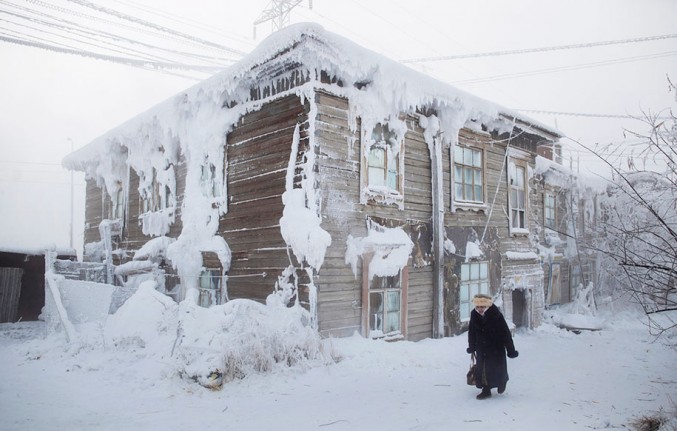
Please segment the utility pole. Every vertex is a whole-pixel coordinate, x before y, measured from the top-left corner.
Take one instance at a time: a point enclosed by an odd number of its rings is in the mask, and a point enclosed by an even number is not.
[[[70,213],[69,236],[69,246],[72,250],[74,243],[73,239],[74,219],[74,182],[73,171],[71,168],[70,173]],[[70,141],[71,147],[71,154],[74,150],[74,142],[69,136],[66,140]]]
[[[289,24],[289,17],[291,10],[300,4],[303,0],[271,0],[267,7],[254,22],[253,35],[256,39],[256,25],[269,21],[272,23],[272,30],[275,31],[283,28]],[[309,8],[312,9],[312,0],[309,0]]]

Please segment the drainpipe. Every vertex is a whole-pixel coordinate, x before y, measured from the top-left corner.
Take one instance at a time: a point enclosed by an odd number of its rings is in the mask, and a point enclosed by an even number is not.
[[[433,272],[433,338],[440,338],[444,336],[444,302],[443,298],[444,234],[444,210],[443,187],[442,152],[442,146],[441,141],[438,137],[434,137],[431,148],[432,198],[433,257],[434,255]]]

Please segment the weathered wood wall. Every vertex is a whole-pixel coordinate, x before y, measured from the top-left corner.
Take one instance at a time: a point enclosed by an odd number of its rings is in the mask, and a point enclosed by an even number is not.
[[[296,95],[281,98],[265,105],[260,110],[244,115],[227,137],[226,157],[228,164],[227,182],[228,198],[228,212],[220,220],[218,232],[227,242],[232,252],[232,261],[228,276],[228,298],[246,298],[262,301],[272,292],[278,277],[290,264],[299,265],[293,258],[293,252],[288,251],[280,230],[279,221],[283,213],[282,195],[285,190],[285,181],[295,127],[301,124],[301,139],[297,164],[301,159],[308,147],[307,127],[307,108]],[[300,300],[307,304],[308,292],[306,287],[300,286]]]
[[[429,226],[432,213],[430,155],[421,129],[412,117],[407,120],[409,127],[403,147],[404,155],[404,210],[392,206],[370,203],[365,205],[360,203],[360,173],[361,153],[359,120],[357,130],[351,131],[349,125],[357,120],[350,117],[348,100],[320,91],[316,95],[317,111],[315,138],[319,144],[318,171],[322,180],[319,186],[322,194],[323,208],[322,228],[329,232],[332,238],[332,243],[319,274],[318,310],[321,333],[337,336],[344,336],[363,331],[361,326],[362,300],[362,263],[359,259],[355,275],[345,260],[348,236],[367,237],[367,219],[374,219],[390,227],[400,226],[412,235],[415,242],[421,232],[428,236],[421,241],[427,245],[419,253],[418,265],[412,263],[409,269],[409,284],[405,307],[407,312],[404,331],[406,339],[417,340],[432,336],[432,268],[430,258],[430,229],[420,226]]]
[[[528,282],[523,286],[536,290],[531,297],[537,302],[529,307],[535,310],[543,309],[542,274],[538,285],[534,275],[540,268],[537,260],[507,260],[507,252],[535,252],[528,235],[524,234],[512,235],[509,228],[509,209],[507,179],[508,162],[506,158],[508,140],[511,147],[519,148],[528,154],[528,162],[531,171],[535,165],[536,138],[532,135],[515,132],[512,137],[507,134],[499,135],[462,129],[459,134],[459,143],[484,149],[485,206],[481,209],[469,209],[459,205],[452,210],[452,171],[451,155],[448,150],[443,153],[445,215],[444,223],[449,237],[456,239],[462,244],[456,244],[458,256],[446,256],[445,261],[445,286],[451,286],[447,293],[445,316],[449,333],[457,333],[465,329],[468,323],[458,320],[458,316],[449,310],[458,309],[458,300],[456,286],[465,247],[473,229],[481,244],[481,248],[484,254],[483,260],[490,261],[490,287],[492,294],[498,293],[502,287],[512,283],[523,274],[528,276]],[[528,225],[530,229],[536,228],[536,217],[542,215],[543,200],[535,180],[530,177],[527,212],[529,218]],[[507,318],[511,319],[512,305],[507,299],[504,311],[508,312]]]

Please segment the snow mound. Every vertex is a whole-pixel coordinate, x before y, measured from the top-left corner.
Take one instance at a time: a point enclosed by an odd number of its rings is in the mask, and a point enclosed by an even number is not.
[[[318,333],[310,325],[310,314],[298,305],[287,307],[278,302],[272,301],[267,305],[244,299],[234,299],[225,304],[208,308],[202,308],[189,301],[184,301],[180,304],[179,333],[175,354],[179,363],[179,372],[206,387],[215,388],[235,379],[243,378],[252,373],[272,371],[275,367],[300,365],[316,359],[324,363],[325,356],[323,346]]]
[[[158,349],[160,354],[163,350],[168,350],[167,343],[172,342],[175,337],[177,324],[178,305],[172,299],[156,290],[157,284],[154,280],[141,283],[137,291],[112,315],[108,317],[104,333],[106,344],[122,348],[131,346],[144,348],[154,346]]]
[[[105,329],[106,344],[121,349],[144,349],[147,357],[171,358],[170,363],[179,375],[195,380],[204,387],[217,388],[231,380],[243,378],[252,373],[273,371],[276,367],[304,365],[314,361],[324,364],[329,362],[319,334],[310,324],[310,313],[299,305],[288,307],[281,301],[269,300],[267,305],[244,299],[231,300],[225,304],[206,308],[201,307],[189,300],[178,303],[156,290],[157,284],[152,280],[141,284],[137,292],[114,314],[109,317]]]

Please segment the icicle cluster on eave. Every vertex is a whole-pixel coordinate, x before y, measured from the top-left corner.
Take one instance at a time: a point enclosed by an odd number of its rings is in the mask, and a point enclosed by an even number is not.
[[[83,148],[67,156],[62,162],[66,168],[85,172],[92,176],[96,175],[96,166],[106,161],[116,144],[125,147],[144,140],[143,134],[149,123],[154,123],[167,133],[177,134],[175,122],[180,114],[188,115],[195,114],[185,110],[221,109],[225,106],[234,106],[240,115],[246,112],[243,104],[251,103],[250,88],[258,84],[256,73],[264,66],[282,62],[295,63],[316,76],[310,78],[319,79],[320,70],[342,82],[343,88],[333,87],[337,92],[356,99],[360,107],[387,118],[392,113],[414,113],[421,110],[433,110],[440,119],[441,130],[448,132],[442,136],[448,142],[454,141],[458,130],[463,127],[478,128],[483,127],[500,132],[509,132],[514,125],[528,132],[550,139],[561,137],[561,133],[526,117],[449,85],[374,52],[361,47],[342,37],[326,31],[320,25],[307,23],[290,26],[270,36],[242,60],[219,74],[198,84],[145,112],[98,138]]]

